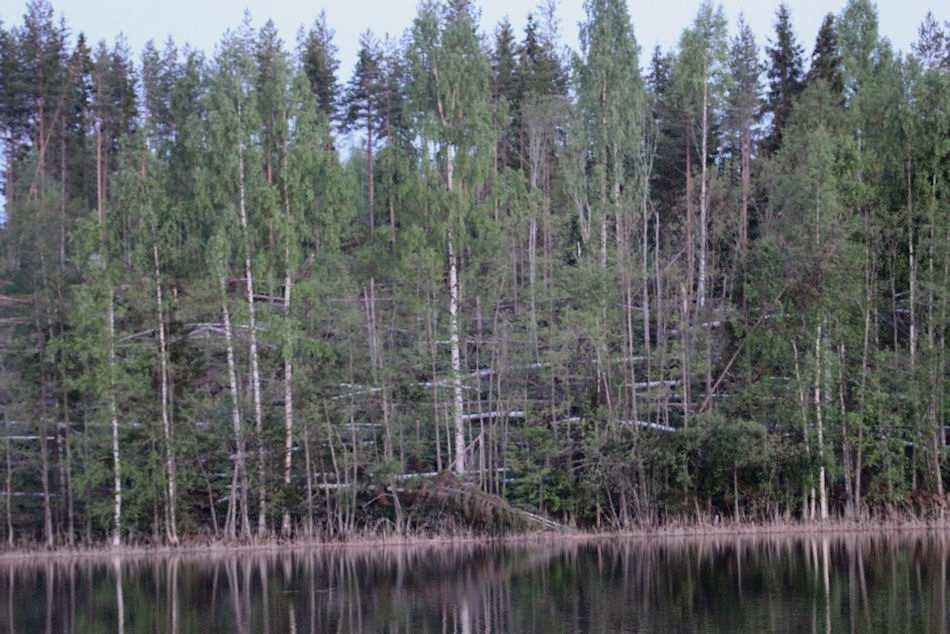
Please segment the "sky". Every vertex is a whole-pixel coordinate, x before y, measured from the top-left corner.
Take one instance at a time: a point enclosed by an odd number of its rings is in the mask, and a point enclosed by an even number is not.
[[[399,37],[409,25],[416,12],[417,0],[314,0],[310,2],[294,0],[53,0],[53,6],[75,32],[83,31],[89,40],[113,40],[121,31],[137,54],[150,38],[161,44],[170,34],[178,44],[188,43],[210,53],[226,28],[238,25],[246,8],[257,26],[272,18],[289,48],[293,48],[298,27],[311,24],[322,9],[326,11],[329,25],[335,30],[341,60],[340,79],[344,81],[349,77],[356,55],[359,35],[368,28],[379,36],[388,34]],[[665,0],[649,2],[630,0],[628,4],[637,38],[642,50],[641,63],[645,64],[655,44],[670,49],[695,14],[700,0]],[[932,9],[941,21],[950,18],[950,10],[940,8],[941,0],[879,0],[880,32],[899,49],[907,51],[916,38],[917,28],[928,10]],[[828,11],[839,13],[846,0],[787,0],[799,40],[809,56],[821,20]],[[780,0],[723,0],[723,4],[733,32],[738,14],[742,11],[761,44],[772,31],[774,15]],[[538,0],[480,0],[483,31],[492,32],[500,19],[507,15],[519,34],[527,15],[538,7]],[[558,0],[558,14],[563,42],[577,49],[578,22],[583,19],[583,0]],[[0,0],[0,19],[7,25],[20,22],[26,4],[25,0]]]

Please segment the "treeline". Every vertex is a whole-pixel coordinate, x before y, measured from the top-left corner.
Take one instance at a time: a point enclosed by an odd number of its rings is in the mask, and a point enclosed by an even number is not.
[[[0,515],[7,540],[57,544],[276,536],[339,537],[359,532],[444,530],[456,490],[468,512],[508,504],[581,527],[620,528],[723,516],[739,521],[943,513],[948,390],[946,348],[950,278],[950,24],[927,15],[911,53],[896,52],[880,32],[871,1],[850,0],[840,14],[826,16],[810,55],[793,32],[787,7],[778,8],[773,35],[757,38],[741,18],[731,29],[721,8],[704,1],[674,50],[641,55],[625,0],[586,0],[579,52],[563,48],[552,3],[542,5],[519,34],[505,21],[490,34],[478,32],[478,9],[467,0],[425,1],[400,39],[363,35],[352,78],[341,78],[333,31],[323,15],[288,46],[270,21],[257,30],[248,19],[224,35],[213,53],[149,43],[137,58],[123,40],[93,45],[58,19],[47,0],[30,0],[21,23],[0,27],[0,136],[4,150],[0,384]]]

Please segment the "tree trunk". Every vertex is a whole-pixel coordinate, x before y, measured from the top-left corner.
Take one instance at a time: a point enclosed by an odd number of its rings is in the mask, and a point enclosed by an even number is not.
[[[165,329],[165,323],[159,250],[156,242],[153,246],[154,271],[156,294],[156,305],[158,316],[158,321],[161,391],[161,411],[166,457],[166,463],[168,524],[166,528],[167,538],[172,545],[178,544],[176,508],[177,504],[177,468],[171,419],[169,408],[169,381],[168,358]]]
[[[741,189],[740,212],[739,243],[741,260],[744,264],[748,251],[748,227],[749,223],[748,212],[751,184],[751,170],[750,166],[751,156],[751,132],[749,122],[744,122],[742,133],[741,156]]]
[[[828,506],[826,486],[826,475],[824,445],[823,409],[822,400],[822,383],[823,379],[822,352],[822,317],[816,327],[815,350],[815,357],[816,361],[814,391],[814,404],[816,412],[819,473],[820,519],[825,522],[828,518]]]
[[[708,120],[708,68],[704,67],[703,99],[702,106],[701,157],[700,208],[700,253],[697,297],[698,305],[701,309],[705,305],[707,264],[707,217],[708,213],[707,206],[707,184]]]
[[[371,111],[367,110],[367,153],[368,205],[368,216],[371,236],[375,230],[375,206],[374,202],[375,194],[374,171],[374,150],[373,145],[374,141],[371,115]]]
[[[803,439],[806,454],[810,463],[811,447],[809,436],[807,404],[805,383],[804,384],[800,367],[800,358],[797,343],[793,337],[791,342],[793,350],[794,367],[797,386],[802,423]],[[813,487],[810,487],[810,476],[802,482],[802,519],[805,520],[809,515],[808,510],[809,492],[813,492]]]
[[[285,140],[282,161],[283,166],[282,183],[285,213],[288,230],[284,250],[285,269],[284,292],[284,314],[286,330],[286,340],[283,347],[284,367],[284,418],[285,428],[284,483],[285,491],[289,492],[292,481],[292,461],[294,424],[293,385],[294,332],[292,308],[293,274],[290,240],[293,235],[290,199],[288,188],[288,146]],[[291,521],[289,508],[285,507],[282,519],[281,533],[288,537],[291,532]],[[309,473],[308,475],[308,500],[309,496]]]
[[[457,258],[451,236],[448,241],[450,308],[449,317],[452,375],[453,401],[453,412],[455,435],[455,473],[461,475],[466,471],[465,447],[465,432],[463,416],[464,403],[462,390],[459,324],[459,285],[457,265]]]
[[[252,266],[251,247],[247,218],[245,184],[244,144],[242,139],[239,143],[238,155],[239,213],[244,246],[244,263],[246,287],[246,295],[249,313],[249,351],[251,371],[251,381],[255,419],[255,430],[258,440],[258,481],[259,494],[258,537],[263,537],[267,530],[267,514],[266,455],[263,434],[263,422],[257,337],[254,296],[254,282]]]
[[[694,232],[693,185],[692,162],[692,144],[690,140],[690,134],[684,134],[686,155],[686,253],[687,257],[686,286],[689,297],[693,291],[695,267],[695,256],[694,251],[695,245]],[[687,120],[687,129],[692,128],[692,120]]]
[[[285,489],[289,492],[291,485],[294,418],[293,409],[293,351],[292,334],[288,332],[289,341],[285,343],[284,360],[284,406],[285,440],[284,472],[283,476]],[[284,301],[285,318],[288,322],[288,331],[293,327],[290,325],[293,278],[288,264],[285,276]],[[282,520],[282,534],[289,537],[291,530],[291,521],[289,509],[285,508]],[[285,257],[289,258],[289,249],[285,249]]]
[[[106,176],[103,155],[102,123],[97,120],[96,127],[97,211],[100,228],[101,259],[103,263],[107,290],[106,330],[108,354],[108,396],[112,435],[113,481],[113,531],[112,542],[113,546],[121,546],[122,483],[118,417],[115,389],[115,376],[116,368],[114,292],[109,270],[108,244],[105,219]]]
[[[239,499],[241,512],[241,536],[245,539],[250,538],[251,534],[248,504],[248,483],[246,463],[246,452],[239,405],[239,396],[232,328],[227,296],[227,279],[222,275],[220,282],[222,294],[222,312],[224,324],[227,353],[229,384],[232,408],[232,425],[235,437],[236,447],[236,454],[235,473],[240,485]],[[235,538],[234,522],[236,514],[228,511],[233,520],[229,528],[229,537]],[[231,508],[238,503],[232,492],[231,501]]]

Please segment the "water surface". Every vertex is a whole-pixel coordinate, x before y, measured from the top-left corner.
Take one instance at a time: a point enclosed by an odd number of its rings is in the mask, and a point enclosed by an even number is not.
[[[947,610],[947,563],[950,533],[904,533],[755,538],[747,537],[573,541],[487,546],[352,548],[250,553],[0,562],[0,632],[19,633],[270,633],[355,632],[422,633],[713,632],[950,632]]]

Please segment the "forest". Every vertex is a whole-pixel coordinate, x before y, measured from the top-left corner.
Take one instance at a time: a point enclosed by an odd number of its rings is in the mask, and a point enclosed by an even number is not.
[[[851,0],[824,20],[812,47],[794,32],[790,8],[778,6],[771,33],[755,34],[743,19],[703,0],[672,50],[641,51],[626,0],[585,0],[577,51],[565,46],[554,2],[541,2],[518,33],[507,20],[486,33],[471,0],[422,0],[408,30],[396,36],[362,35],[352,76],[343,76],[333,28],[322,13],[289,44],[269,20],[259,27],[249,14],[208,52],[167,41],[133,52],[123,38],[95,43],[72,31],[47,0],[29,0],[22,16],[0,16],[0,185],[0,538],[10,547],[350,538],[379,535],[495,534],[540,526],[596,531],[621,531],[696,523],[823,522],[896,518],[943,519],[946,504],[950,266],[950,23],[928,13],[909,52],[882,37],[873,1]]]

